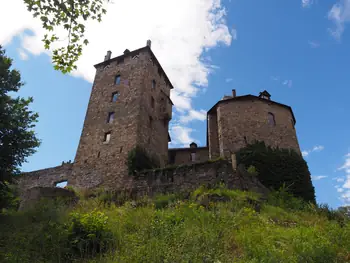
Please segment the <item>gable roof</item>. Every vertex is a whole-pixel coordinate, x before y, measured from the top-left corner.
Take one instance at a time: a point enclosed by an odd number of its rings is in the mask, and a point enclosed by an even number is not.
[[[164,76],[167,83],[169,84],[171,90],[172,88],[173,90],[173,86],[165,72],[158,60],[149,46],[146,46],[129,52],[124,53],[124,54],[102,62],[94,65],[95,68],[97,68],[103,65],[106,65],[112,62],[117,61],[130,56],[136,55],[141,52],[145,51],[149,52],[152,58],[157,65],[161,70],[161,71]]]
[[[217,107],[219,104],[224,103],[232,102],[240,100],[253,99],[262,101],[267,103],[271,103],[283,107],[287,108],[291,112],[294,124],[296,123],[296,120],[293,112],[291,107],[287,105],[276,102],[271,100],[267,100],[250,94],[246,95],[240,96],[238,96],[223,100],[218,101],[207,113],[207,115],[208,115],[214,111]]]

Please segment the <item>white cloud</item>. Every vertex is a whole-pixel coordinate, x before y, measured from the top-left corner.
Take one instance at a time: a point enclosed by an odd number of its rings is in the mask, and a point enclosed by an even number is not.
[[[324,146],[320,145],[316,146],[315,146],[310,150],[306,150],[302,151],[302,155],[303,157],[307,157],[310,153],[314,152],[318,152],[324,150]]]
[[[77,63],[78,69],[71,75],[93,82],[95,71],[93,65],[102,61],[107,50],[112,50],[114,56],[120,55],[127,48],[131,50],[145,46],[147,38],[152,40],[152,49],[169,77],[175,88],[172,92],[171,96],[177,111],[189,119],[203,119],[202,110],[196,111],[192,105],[192,100],[197,94],[200,88],[208,86],[208,75],[218,68],[209,59],[201,59],[206,56],[205,52],[219,45],[230,46],[232,39],[237,39],[237,31],[228,27],[225,19],[226,11],[220,0],[151,0],[147,1],[131,0],[121,0],[107,5],[107,12],[101,23],[93,22],[87,23],[86,35],[90,43],[83,51],[83,55]],[[7,25],[0,30],[0,44],[9,45],[15,36],[20,36],[22,50],[35,55],[51,53],[44,50],[42,41],[44,32],[38,19],[34,19],[27,10],[22,0],[2,0],[3,9],[0,18],[0,24]],[[65,31],[57,30],[56,35],[65,37]],[[29,36],[25,30],[33,32]],[[14,14],[22,19],[13,18]],[[60,45],[65,45],[65,41],[61,41]],[[186,132],[192,132],[188,128]]]
[[[186,127],[185,127],[178,125],[172,125],[170,129],[170,133],[172,140],[171,144],[174,145],[180,145],[183,147],[189,147],[189,145],[190,143],[196,141],[190,135],[193,130],[193,129]]]
[[[312,176],[312,179],[316,181],[316,180],[320,180],[328,177],[329,176],[320,175],[318,176]]]
[[[340,193],[342,193],[341,196],[341,200],[343,201],[344,205],[350,205],[350,154],[349,152],[346,156],[345,154],[345,160],[343,165],[336,170],[341,171],[345,171],[345,175],[342,177],[337,177],[336,181],[343,184],[340,186],[336,186],[337,191]]]
[[[286,80],[282,82],[282,84],[288,86],[290,89],[292,86],[292,80]]]
[[[319,43],[315,41],[308,41],[308,45],[309,44],[311,48],[316,48],[320,47],[320,43]]]
[[[28,55],[23,49],[20,48],[18,49],[17,50],[21,59],[24,60],[28,60],[29,56]]]
[[[334,28],[329,30],[332,36],[336,38],[339,41],[345,29],[345,23],[349,22],[350,20],[350,0],[340,0],[338,3],[334,4],[328,14],[328,19],[332,21],[334,24]]]
[[[302,7],[305,8],[310,7],[314,2],[314,0],[302,0]]]
[[[228,83],[233,81],[233,78],[227,78],[224,80]]]
[[[279,81],[279,77],[277,76],[271,76],[271,80],[275,81]]]
[[[179,119],[181,123],[185,123],[186,124],[194,120],[204,121],[206,120],[207,112],[204,110],[197,111],[195,110],[189,110],[187,114],[188,115],[181,115]]]
[[[231,30],[232,39],[237,40],[237,29],[233,28]]]

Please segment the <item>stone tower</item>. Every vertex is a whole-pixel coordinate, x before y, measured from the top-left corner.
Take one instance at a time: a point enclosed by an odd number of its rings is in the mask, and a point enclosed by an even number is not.
[[[291,107],[271,100],[271,95],[266,91],[260,92],[259,96],[250,95],[236,96],[236,91],[232,90],[232,96],[225,96],[210,109],[207,114],[208,122],[208,133],[209,159],[213,159],[220,156],[229,158],[230,154],[238,150],[255,141],[264,141],[267,146],[296,150],[294,151],[301,153],[299,146],[295,128],[296,121]]]
[[[132,51],[125,49],[124,54],[111,59],[111,51],[107,52],[103,62],[95,65],[96,71],[84,124],[75,160],[72,178],[73,185],[93,187],[99,185],[114,187],[124,186],[127,173],[127,157],[129,152],[137,146],[143,147],[149,155],[156,159],[162,168],[166,163],[168,158],[168,142],[170,138],[168,132],[168,126],[172,116],[172,103],[170,99],[170,91],[173,87],[166,74],[151,49],[151,41],[148,40],[145,47]]]

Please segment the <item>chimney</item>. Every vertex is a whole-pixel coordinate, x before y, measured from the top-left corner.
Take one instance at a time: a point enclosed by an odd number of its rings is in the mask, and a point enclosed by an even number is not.
[[[234,89],[232,89],[232,98],[235,98],[236,96],[236,90]]]
[[[104,61],[107,61],[111,59],[111,56],[112,52],[111,51],[107,51],[107,53],[104,59]]]
[[[150,49],[151,47],[151,40],[147,40],[147,45]]]
[[[129,51],[131,50],[127,49],[124,51],[124,55],[128,54],[129,53],[131,52]]]

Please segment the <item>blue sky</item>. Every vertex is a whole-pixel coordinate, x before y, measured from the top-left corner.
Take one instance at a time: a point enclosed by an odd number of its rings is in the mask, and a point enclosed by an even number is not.
[[[172,96],[176,106],[171,128],[173,146],[187,145],[193,140],[205,146],[206,138],[205,113],[225,94],[230,94],[232,89],[236,89],[238,95],[255,94],[267,88],[273,100],[289,105],[293,108],[297,120],[296,129],[300,145],[312,174],[318,202],[327,203],[334,207],[350,203],[350,122],[348,116],[350,106],[348,102],[350,82],[350,32],[347,28],[350,17],[350,0],[313,1],[247,0],[220,1],[216,0],[150,1],[138,10],[131,8],[138,0],[121,1],[118,5],[108,6],[108,13],[101,25],[92,24],[87,35],[91,44],[84,50],[84,54],[78,65],[78,70],[69,76],[53,70],[49,52],[43,50],[40,40],[43,33],[39,23],[31,18],[20,0],[5,0],[6,15],[0,21],[12,21],[10,14],[15,11],[21,15],[23,21],[15,21],[6,28],[0,30],[0,42],[5,46],[8,55],[15,59],[15,67],[19,69],[26,84],[20,95],[34,97],[33,110],[39,112],[40,118],[36,131],[43,144],[23,167],[24,172],[58,165],[63,161],[74,160],[90,94],[94,71],[93,64],[100,62],[109,48],[113,51],[112,57],[121,54],[125,48],[134,49],[144,46],[149,37],[152,41],[152,48],[175,86]]]

